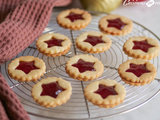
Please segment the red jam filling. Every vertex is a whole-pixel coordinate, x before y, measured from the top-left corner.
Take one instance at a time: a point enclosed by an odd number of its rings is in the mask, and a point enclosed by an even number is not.
[[[79,72],[82,73],[86,71],[95,71],[95,68],[93,67],[95,63],[87,62],[81,59],[79,59],[77,63],[76,63],[71,66],[78,68]]]
[[[111,20],[107,20],[108,22],[108,26],[106,27],[114,27],[120,30],[122,30],[125,25],[128,25],[124,23],[123,23],[120,18],[118,18]]]
[[[150,72],[148,69],[147,71],[146,64],[141,64],[137,65],[132,63],[130,63],[130,68],[125,71],[126,72],[131,72],[137,76],[138,77],[140,77],[142,74]]]
[[[42,83],[42,87],[43,89],[41,95],[42,96],[47,96],[45,95],[50,96],[52,97],[55,98],[57,97],[59,93],[63,92],[65,89],[64,89],[60,86],[59,86],[58,82],[51,82],[53,83],[43,84]]]
[[[147,40],[143,40],[145,41],[133,41],[134,45],[132,49],[139,49],[145,52],[148,52],[148,49],[152,47],[155,47],[153,46],[149,44],[148,44]]]
[[[48,44],[48,48],[55,46],[62,46],[62,43],[64,40],[53,38],[47,41],[44,42]]]
[[[31,71],[33,70],[40,69],[34,65],[35,62],[34,61],[28,62],[20,61],[18,67],[15,69],[20,70],[21,70],[25,73],[27,74]]]
[[[98,93],[96,94],[102,95],[100,96],[104,99],[108,97],[110,95],[117,95],[117,92],[115,90],[115,86],[107,86],[99,84],[99,89],[93,93]]]
[[[102,36],[92,36],[88,35],[87,37],[88,38],[84,40],[84,42],[88,42],[89,43],[93,46],[94,46],[100,43],[106,43],[102,40]]]
[[[74,13],[71,12],[66,18],[68,18],[72,21],[70,22],[73,22],[77,20],[84,20],[84,17],[83,19],[82,14],[78,14]]]

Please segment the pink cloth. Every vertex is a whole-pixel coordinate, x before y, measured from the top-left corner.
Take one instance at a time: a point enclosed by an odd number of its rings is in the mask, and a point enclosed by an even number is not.
[[[63,6],[67,5],[72,2],[70,1],[72,0],[0,0],[0,21],[2,22],[0,25],[0,64],[1,64],[14,57],[30,45],[43,31],[49,22],[52,11],[53,6]],[[21,104],[19,100],[13,91],[12,91],[4,78],[0,72],[0,120],[30,120],[29,116],[28,115]]]

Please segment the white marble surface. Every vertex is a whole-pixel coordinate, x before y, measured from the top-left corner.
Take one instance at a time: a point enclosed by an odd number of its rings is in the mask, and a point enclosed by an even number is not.
[[[160,5],[154,5],[151,7],[150,8],[144,5],[141,5],[137,6],[122,6],[110,13],[116,14],[123,15],[143,25],[149,29],[153,32],[159,37],[160,37]],[[108,118],[104,118],[99,120],[160,120],[160,94],[157,95],[157,96],[147,103],[141,107],[137,109],[127,113],[115,116]],[[79,7],[81,8],[80,4],[79,4],[78,0],[75,0],[73,5],[71,6],[75,7]],[[42,118],[33,117],[35,116],[30,115],[31,119],[32,120],[46,120]],[[156,0],[158,1],[160,0]]]

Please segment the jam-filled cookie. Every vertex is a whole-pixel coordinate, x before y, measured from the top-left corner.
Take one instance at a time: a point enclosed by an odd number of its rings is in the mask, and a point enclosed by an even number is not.
[[[71,45],[71,41],[67,36],[57,33],[47,33],[39,37],[37,41],[36,42],[37,49],[43,54],[47,56],[49,56],[54,57],[63,55],[67,53],[70,49]]]
[[[129,19],[123,16],[117,15],[108,15],[103,17],[102,17],[99,22],[99,29],[104,33],[114,35],[125,35],[131,32],[133,27],[133,22]]]
[[[72,93],[72,89],[71,84],[67,81],[61,78],[53,77],[49,77],[45,79],[43,79],[34,85],[31,91],[33,99],[42,106],[47,107],[53,107],[58,106],[62,104],[67,102],[67,100],[69,100]]]
[[[83,51],[89,53],[100,53],[106,51],[110,48],[112,42],[110,38],[106,35],[102,33],[94,31],[88,31],[90,32],[85,32],[78,36],[78,38],[76,40],[76,44],[77,48],[78,48]]]
[[[123,50],[125,53],[126,54],[131,57],[136,58],[138,58],[150,60],[153,58],[154,58],[159,55],[160,48],[159,45],[158,41],[154,39],[143,36],[138,36],[140,37],[133,37],[126,41],[123,46]]]
[[[66,66],[66,74],[67,72],[69,76],[75,79],[81,80],[84,81],[90,81],[97,78],[101,76],[104,70],[103,64],[97,59],[99,58],[94,57],[91,55],[83,54],[85,55],[76,55],[69,59],[69,61],[67,61]]]
[[[110,108],[118,105],[124,101],[126,95],[126,91],[123,85],[120,84],[113,80],[107,79],[104,79],[90,83],[88,86],[87,85],[84,91],[84,94],[87,99],[95,105],[100,106],[98,107]]]
[[[131,59],[133,60],[128,60],[120,65],[118,69],[118,72],[123,81],[129,84],[134,86],[138,86],[148,84],[153,81],[156,75],[156,69],[154,65],[148,61],[143,59]]]
[[[86,11],[79,9],[68,9],[70,10],[66,10],[60,13],[57,17],[57,21],[59,25],[65,28],[73,30],[79,30],[85,28],[91,21],[91,17],[90,13],[89,13]]]
[[[16,80],[24,82],[33,81],[37,81],[37,79],[38,79],[45,73],[46,67],[44,61],[36,57],[30,56],[23,56],[18,58],[17,58],[12,61],[11,62],[8,66],[8,72],[11,78],[15,79]]]

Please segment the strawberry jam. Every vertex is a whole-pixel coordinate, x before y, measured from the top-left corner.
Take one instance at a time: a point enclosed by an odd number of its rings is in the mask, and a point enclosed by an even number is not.
[[[71,12],[66,18],[70,19],[72,23],[73,22],[77,20],[84,20],[84,17],[83,19],[82,14],[78,14],[74,13]]]
[[[88,35],[87,37],[88,38],[84,40],[84,42],[88,42],[89,43],[93,46],[94,46],[100,43],[106,43],[102,40],[102,36],[92,36]]]
[[[81,59],[79,59],[77,63],[76,63],[71,66],[78,68],[79,72],[82,73],[86,71],[95,71],[95,68],[93,67],[95,63],[87,62]]]
[[[33,70],[40,69],[34,65],[35,62],[34,61],[28,62],[20,61],[18,67],[15,69],[20,70],[21,70],[25,73],[27,74],[31,71]]]
[[[104,99],[108,97],[110,95],[117,95],[117,92],[115,90],[115,86],[107,86],[99,84],[99,89],[93,93],[98,93],[96,94],[102,95],[100,96]]]
[[[114,27],[120,30],[122,30],[123,29],[125,25],[128,25],[124,23],[123,23],[120,18],[118,18],[111,20],[107,20],[108,22],[108,26],[106,27]]]
[[[149,44],[148,44],[147,40],[143,40],[145,41],[133,41],[134,45],[132,49],[139,49],[145,52],[148,52],[148,49],[152,47],[155,47],[153,46]]]
[[[55,46],[62,46],[62,43],[64,40],[53,38],[47,41],[44,42],[48,44],[48,48]]]
[[[132,63],[130,63],[130,68],[125,71],[126,72],[130,72],[134,74],[138,77],[140,77],[142,74],[150,72],[148,69],[147,71],[146,64],[141,64],[137,65]]]
[[[54,98],[56,98],[58,95],[59,94],[65,90],[66,89],[64,89],[60,86],[59,86],[58,82],[51,82],[53,83],[43,84],[42,83],[42,87],[43,89],[41,95],[42,96],[50,96]]]

